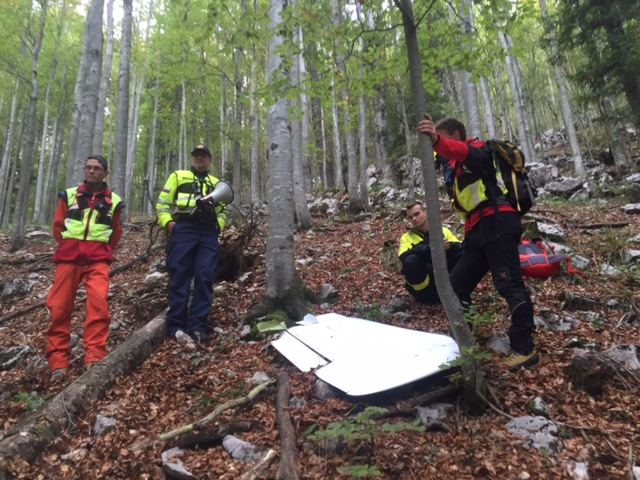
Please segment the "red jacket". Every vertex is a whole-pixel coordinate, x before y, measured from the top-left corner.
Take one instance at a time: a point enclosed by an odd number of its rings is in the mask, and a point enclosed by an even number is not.
[[[113,260],[112,251],[119,241],[122,235],[121,215],[122,209],[114,210],[112,221],[112,232],[108,243],[62,238],[62,233],[65,229],[65,221],[68,215],[69,209],[66,199],[60,197],[53,221],[53,235],[59,246],[52,260],[56,263],[72,263],[78,265],[88,265],[102,262],[110,264]],[[110,192],[105,186],[105,190],[93,193],[88,190],[84,184],[78,187],[78,192],[89,193],[86,197],[91,207]]]
[[[445,138],[438,134],[438,140],[433,146],[434,151],[439,155],[449,160],[449,165],[454,171],[455,176],[460,175],[463,165],[472,170],[477,169],[483,169],[485,164],[493,161],[493,155],[487,148],[487,144],[483,141],[475,139],[468,139],[465,141],[459,141]],[[496,211],[501,212],[516,212],[509,204],[503,205],[501,204],[497,206],[489,206],[481,208],[467,217],[465,221],[465,234],[471,231],[479,221],[483,218],[496,214]]]

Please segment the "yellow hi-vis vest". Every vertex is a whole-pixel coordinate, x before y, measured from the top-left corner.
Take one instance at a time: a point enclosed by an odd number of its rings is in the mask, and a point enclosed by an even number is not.
[[[158,223],[161,227],[166,228],[167,224],[172,221],[179,221],[182,219],[187,219],[196,206],[196,201],[201,198],[212,192],[219,180],[219,179],[209,174],[201,182],[192,170],[177,170],[172,173],[167,180],[160,194],[156,205],[156,209],[158,217]],[[214,209],[220,231],[224,229],[226,222],[225,204],[219,204]]]
[[[109,242],[112,232],[112,221],[114,213],[122,201],[118,195],[112,192],[109,195],[105,196],[99,194],[92,205],[86,197],[90,192],[82,193],[77,187],[66,189],[66,202],[69,209],[65,223],[65,229],[62,233],[62,238],[107,243]]]

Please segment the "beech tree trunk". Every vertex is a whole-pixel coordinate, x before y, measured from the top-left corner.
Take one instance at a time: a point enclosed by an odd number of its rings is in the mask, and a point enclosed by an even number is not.
[[[132,13],[132,0],[123,0],[123,13],[119,68],[117,117],[115,149],[115,156],[111,168],[112,172],[111,177],[112,188],[121,195],[125,195],[127,181],[131,181],[126,176],[126,169],[128,152],[129,122],[130,78],[131,50],[133,14]]]
[[[233,156],[233,188],[236,193],[234,199],[234,203],[239,204],[242,199],[242,190],[241,165],[242,161],[241,156],[241,148],[240,137],[242,129],[243,106],[242,99],[244,89],[242,71],[242,52],[241,48],[234,49],[235,71],[235,112],[234,119],[232,152]],[[243,7],[243,10],[247,9]]]
[[[94,132],[93,146],[91,154],[103,155],[104,133],[104,127],[105,111],[107,100],[111,86],[111,78],[115,38],[114,27],[113,6],[115,0],[108,0],[107,5],[107,43],[100,86],[99,97]]]
[[[347,174],[347,188],[349,200],[349,212],[356,213],[363,210],[363,206],[358,193],[358,162],[356,150],[356,138],[351,113],[351,106],[352,104],[348,87],[346,83],[347,75],[347,71],[345,63],[346,57],[336,39],[334,43],[334,47],[336,67],[338,75],[343,83],[340,90],[342,95],[341,101],[344,105],[343,114],[348,169]],[[342,12],[339,0],[331,0],[332,22],[335,27],[342,26]]]
[[[303,142],[302,120],[298,115],[301,110],[301,96],[297,93],[301,88],[300,67],[300,55],[295,55],[290,60],[291,64],[290,69],[290,83],[294,92],[296,92],[290,102],[290,110],[294,113],[295,117],[291,119],[291,147],[293,170],[294,203],[297,221],[298,229],[302,231],[309,230],[312,226],[312,222],[308,207],[306,198],[304,150],[305,146]],[[296,25],[293,32],[293,43],[299,46],[299,37],[300,27]],[[291,0],[291,8],[295,10],[298,6],[297,0]]]
[[[86,33],[89,39],[85,54],[87,58],[87,68],[82,91],[82,101],[80,107],[80,116],[78,122],[77,143],[75,149],[75,161],[73,165],[73,186],[80,184],[84,179],[84,173],[83,169],[85,161],[90,154],[93,146],[94,132],[97,111],[102,68],[103,38],[102,26],[103,22],[103,0],[93,0],[87,20],[88,26]]]
[[[333,133],[333,142],[334,160],[333,164],[334,174],[334,183],[336,188],[341,189],[346,187],[344,182],[342,156],[342,149],[340,135],[339,110],[338,107],[338,95],[336,89],[335,76],[331,75],[332,107]]]
[[[436,285],[446,312],[453,335],[461,350],[475,345],[475,341],[463,317],[460,303],[454,292],[449,279],[444,248],[444,241],[442,235],[433,235],[431,239],[431,247]],[[416,126],[423,117],[424,111],[422,106],[426,104],[422,78],[422,69],[416,29],[411,0],[394,0],[394,4],[399,8],[402,13],[407,51],[413,103],[416,107]],[[426,204],[429,216],[429,229],[434,233],[442,230],[439,207],[439,202],[432,145],[429,137],[425,135],[418,135],[418,149],[422,164],[426,196]],[[461,366],[464,385],[463,401],[470,412],[484,411],[485,406],[480,395],[486,395],[487,387],[485,378],[475,362],[466,362]]]
[[[51,171],[50,157],[47,154],[47,148],[48,138],[50,105],[51,93],[56,75],[58,64],[58,55],[61,37],[66,18],[67,8],[67,4],[63,2],[63,8],[61,14],[61,18],[57,26],[57,32],[52,65],[44,101],[45,107],[40,145],[40,155],[38,172],[32,221],[34,223],[42,225],[46,223],[47,219],[44,215],[43,201],[46,199],[46,194],[49,184],[45,182],[47,173]],[[55,132],[51,138],[55,143]]]
[[[250,319],[261,310],[283,309],[293,321],[300,321],[309,310],[300,295],[301,284],[294,262],[294,216],[291,138],[289,112],[285,88],[275,92],[276,100],[267,110],[267,136],[269,172],[267,193],[268,219],[265,266],[266,284],[266,297],[261,305],[253,308],[245,317]],[[274,34],[269,42],[267,69],[268,85],[280,84],[287,85],[286,79],[288,75],[283,68],[283,59],[279,53],[285,40],[282,36],[283,15],[287,8],[291,8],[288,0],[271,0],[269,9],[270,29]]]
[[[572,152],[572,158],[576,175],[584,180],[586,177],[586,171],[580,149],[576,130],[574,124],[573,115],[570,103],[564,75],[560,63],[560,53],[557,40],[552,29],[546,6],[546,0],[539,0],[542,16],[550,46],[551,54],[551,62],[554,67],[555,76],[558,89],[559,100],[563,121]]]
[[[359,188],[360,202],[363,208],[368,208],[367,172],[367,155],[366,151],[367,141],[367,124],[366,99],[364,94],[360,94],[359,99],[359,120],[358,124],[359,128]],[[361,64],[359,68],[359,78],[362,79],[363,75],[363,68]],[[361,37],[361,47],[364,51],[363,39]]]
[[[522,83],[523,81],[518,59],[513,52],[513,43],[511,37],[499,31],[499,37],[506,54],[505,60],[507,67],[509,82],[514,100],[520,146],[528,162],[537,162],[537,157],[534,147],[531,129],[531,121],[527,106]]]
[[[38,95],[38,70],[39,56],[43,41],[47,10],[47,0],[40,0],[40,16],[38,22],[35,26],[39,29],[35,35],[35,41],[30,45],[32,54],[31,63],[31,92],[29,102],[29,109],[26,120],[25,140],[20,171],[20,179],[14,215],[10,241],[11,245],[11,251],[15,251],[22,247],[24,243],[25,227],[27,218],[33,161],[35,153]],[[26,35],[25,33],[25,42],[27,42]]]
[[[307,94],[307,71],[306,64],[303,52],[305,51],[304,37],[304,33],[301,25],[298,25],[297,32],[299,36],[298,44],[299,50],[297,57],[299,70],[298,77],[298,83],[300,90],[301,126],[302,159],[304,182],[304,188],[306,193],[311,193],[317,177],[317,169],[315,163],[315,159],[310,153],[310,115],[309,100]]]
[[[2,229],[6,228],[9,222],[7,217],[4,213],[4,205],[11,200],[12,192],[10,185],[12,185],[12,177],[9,176],[15,133],[17,112],[17,108],[20,86],[19,78],[15,83],[14,94],[12,100],[10,115],[2,156],[0,163],[0,218],[2,225]]]
[[[471,81],[471,72],[465,71],[461,71],[461,80],[464,106],[467,120],[466,125],[468,136],[470,138],[482,138],[482,131],[481,118],[478,100],[477,88],[476,84]],[[474,34],[474,19],[471,0],[462,0],[462,4],[460,20],[464,34],[470,36]]]
[[[260,178],[260,156],[259,152],[260,140],[260,120],[258,110],[258,103],[256,98],[257,70],[256,50],[254,46],[251,65],[250,90],[250,111],[249,115],[252,137],[250,156],[250,193],[251,205],[256,207],[262,204],[262,194]]]
[[[153,215],[155,200],[157,196],[155,190],[156,179],[157,175],[156,146],[158,109],[159,89],[160,84],[159,78],[156,78],[153,105],[153,113],[151,125],[151,136],[147,166],[147,183],[146,202],[143,204],[146,205],[145,213],[148,215]]]
[[[484,108],[485,121],[489,138],[496,138],[496,131],[497,133],[493,112],[493,105],[487,83],[487,80],[485,76],[480,77],[480,85]]]

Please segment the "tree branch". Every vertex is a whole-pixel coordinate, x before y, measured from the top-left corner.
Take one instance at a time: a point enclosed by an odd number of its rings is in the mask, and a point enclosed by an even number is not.
[[[219,406],[212,412],[208,415],[197,421],[183,426],[150,439],[132,447],[132,451],[141,451],[159,442],[164,442],[183,434],[188,433],[214,420],[218,417],[225,411],[253,401],[256,397],[274,383],[272,380],[259,385],[252,390],[245,396],[236,399]]]

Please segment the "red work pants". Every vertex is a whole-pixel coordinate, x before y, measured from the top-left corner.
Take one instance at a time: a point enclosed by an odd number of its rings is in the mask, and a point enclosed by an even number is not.
[[[107,298],[109,291],[109,266],[105,263],[98,263],[91,265],[81,266],[65,263],[57,264],[55,279],[46,302],[46,306],[49,310],[51,322],[46,337],[48,342],[45,353],[49,365],[52,370],[69,366],[71,317],[79,283],[83,283],[87,294],[86,307],[86,318],[84,326],[83,341],[85,349],[84,363],[101,361],[107,354],[106,343],[109,333],[110,318]]]

